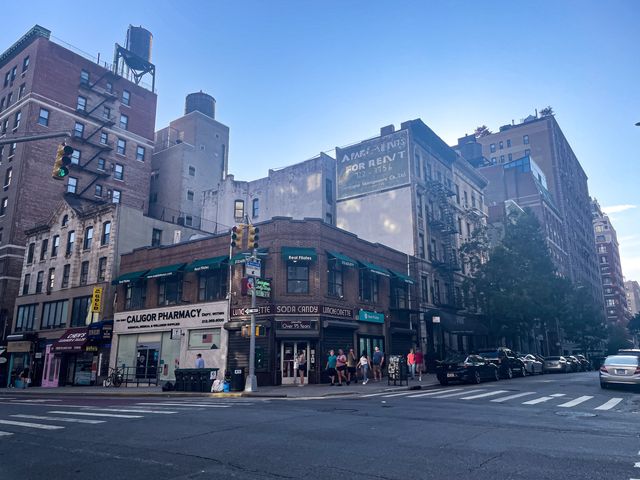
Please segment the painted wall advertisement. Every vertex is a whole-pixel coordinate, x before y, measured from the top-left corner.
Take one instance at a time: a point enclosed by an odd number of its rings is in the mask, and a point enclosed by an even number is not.
[[[370,140],[345,148],[336,148],[337,168],[337,199],[341,200],[408,184],[410,180],[409,176],[410,168],[409,164],[408,131],[402,130],[385,136]]]

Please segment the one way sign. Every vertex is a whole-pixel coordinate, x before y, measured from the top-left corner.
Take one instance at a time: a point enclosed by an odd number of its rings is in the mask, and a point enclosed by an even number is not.
[[[259,313],[259,308],[257,307],[253,308],[241,308],[240,310],[240,314],[243,315],[248,315],[255,314]]]

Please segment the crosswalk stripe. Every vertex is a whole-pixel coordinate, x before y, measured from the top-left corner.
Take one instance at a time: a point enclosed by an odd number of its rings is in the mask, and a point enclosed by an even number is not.
[[[380,396],[384,395],[389,393],[389,391],[384,391],[386,392],[381,392],[370,394],[362,395],[361,398],[371,397]]]
[[[473,390],[464,390],[461,392],[454,393],[450,393],[445,395],[440,395],[432,397],[438,399],[445,398],[454,397],[456,396],[474,393],[481,392],[485,390],[483,389],[475,389]]]
[[[416,394],[408,396],[407,398],[416,398],[428,396],[437,395],[447,392],[453,392],[463,390],[462,388],[458,388],[454,389],[440,389],[432,391],[425,393]]]
[[[54,417],[33,415],[19,414],[15,414],[10,417],[30,419],[57,421],[71,423],[96,424],[105,423],[105,420],[97,420],[81,419],[61,417]]]
[[[414,393],[416,391],[405,391],[405,392],[383,395],[382,398],[389,398],[393,397],[410,395]]]
[[[137,409],[126,409],[104,408],[93,408],[90,410],[95,411],[115,412],[130,413],[139,413],[162,414],[174,414],[179,413],[175,411],[163,410],[159,410]]]
[[[540,397],[529,401],[523,402],[523,405],[533,405],[551,400],[557,397],[563,396],[566,394],[555,394],[553,395]]]
[[[559,405],[559,407],[563,407],[568,408],[573,407],[589,400],[595,397],[591,396],[582,396],[575,399],[565,403]]]
[[[524,392],[522,393],[516,394],[498,398],[496,399],[492,399],[491,402],[501,403],[510,400],[534,394],[538,392]]]
[[[27,422],[23,422],[8,420],[0,420],[0,424],[18,426],[47,430],[54,430],[63,429],[66,427],[61,426],[47,425]]]
[[[46,413],[55,414],[71,415],[90,416],[106,417],[123,418],[144,418],[140,415],[132,415],[112,414],[102,413],[80,412],[56,411],[50,411]]]
[[[11,432],[0,431],[0,436],[9,436],[14,434]]]
[[[595,410],[610,410],[623,400],[623,398],[611,398],[610,400],[603,404],[595,408]]]
[[[479,394],[460,398],[463,400],[471,400],[486,397],[497,395],[508,392],[507,390],[496,390],[496,391]]]
[[[227,408],[231,406],[232,405],[210,404],[189,404],[186,406],[197,407],[222,408]],[[165,403],[161,405],[172,406],[185,406],[185,404],[177,403]],[[149,403],[137,403],[137,405],[146,405],[151,406],[157,404]]]

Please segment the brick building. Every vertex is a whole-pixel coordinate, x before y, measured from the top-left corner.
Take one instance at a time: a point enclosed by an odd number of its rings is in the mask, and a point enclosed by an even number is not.
[[[57,205],[66,191],[82,198],[112,201],[145,211],[149,192],[150,160],[153,142],[156,102],[155,93],[116,74],[110,65],[101,64],[53,41],[48,30],[36,25],[0,56],[0,134],[6,139],[36,133],[73,132],[67,141],[74,149],[71,173],[64,181],[55,181],[51,176],[57,146],[63,139],[54,139],[8,144],[0,148],[0,178],[4,179],[4,190],[0,197],[0,334],[6,334],[8,322],[19,289],[22,260],[25,250],[25,230],[48,220],[53,205]]]
[[[257,324],[263,326],[265,335],[257,337],[256,372],[260,384],[293,383],[293,358],[303,350],[310,362],[309,380],[314,383],[325,381],[324,370],[328,349],[355,347],[357,353],[379,346],[387,353],[405,353],[418,342],[417,326],[409,317],[416,304],[416,285],[406,273],[412,257],[379,244],[371,243],[318,219],[295,220],[279,217],[259,224],[263,278],[270,280],[271,298],[258,298]],[[116,308],[111,364],[130,365],[141,355],[158,360],[151,368],[160,370],[161,380],[172,380],[174,365],[192,368],[196,353],[202,353],[207,367],[227,368],[248,367],[249,339],[242,335],[243,327],[250,322],[242,308],[250,306],[250,296],[243,296],[244,256],[236,251],[229,262],[229,233],[178,245],[139,249],[122,257]],[[231,295],[226,295],[231,284]]]

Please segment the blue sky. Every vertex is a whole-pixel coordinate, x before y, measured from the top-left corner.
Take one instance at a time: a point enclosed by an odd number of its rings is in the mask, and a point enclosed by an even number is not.
[[[115,40],[123,44],[128,23],[145,26],[154,33],[153,60],[157,67],[158,112],[157,128],[182,114],[185,94],[202,89],[217,99],[217,119],[231,128],[230,171],[239,179],[249,180],[265,176],[270,168],[281,167],[377,134],[380,126],[420,117],[449,144],[481,123],[493,128],[522,118],[549,104],[589,177],[589,191],[610,211],[620,239],[624,273],[628,278],[640,280],[640,196],[638,189],[640,128],[633,125],[640,120],[640,2],[634,1],[446,1],[326,1],[319,2],[297,1],[140,1],[80,2],[30,1],[27,9],[15,1],[3,6],[3,27],[0,31],[0,48],[6,48],[37,22],[51,30],[53,35],[95,56],[111,59]]]

